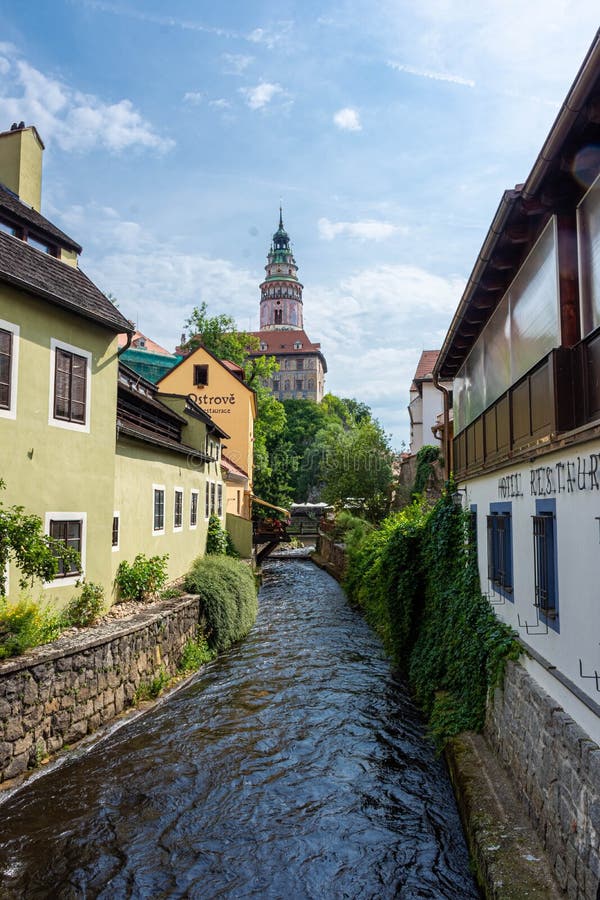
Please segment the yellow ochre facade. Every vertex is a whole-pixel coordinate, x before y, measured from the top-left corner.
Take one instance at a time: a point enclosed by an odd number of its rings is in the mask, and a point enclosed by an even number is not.
[[[162,378],[157,384],[159,392],[191,395],[195,401],[230,438],[224,440],[224,450],[228,459],[248,475],[250,491],[252,487],[252,474],[254,431],[254,421],[257,413],[255,392],[236,376],[228,366],[203,347],[198,347]],[[239,367],[232,367],[236,372]]]

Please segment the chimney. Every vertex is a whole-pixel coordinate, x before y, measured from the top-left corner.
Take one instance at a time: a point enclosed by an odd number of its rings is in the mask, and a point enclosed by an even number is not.
[[[25,203],[40,211],[41,203],[42,160],[44,145],[35,127],[31,126],[25,127],[24,121],[12,125],[9,131],[0,132],[0,182],[16,194]]]

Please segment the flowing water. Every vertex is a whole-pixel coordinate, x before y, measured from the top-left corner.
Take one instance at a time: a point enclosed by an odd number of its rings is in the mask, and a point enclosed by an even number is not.
[[[421,721],[402,685],[393,678],[379,642],[330,577],[306,561],[276,561],[266,565],[257,623],[247,640],[204,669],[193,681],[159,706],[121,728],[90,751],[35,780],[0,805],[0,898],[21,898],[268,898],[476,898],[463,837],[446,770],[424,738]]]

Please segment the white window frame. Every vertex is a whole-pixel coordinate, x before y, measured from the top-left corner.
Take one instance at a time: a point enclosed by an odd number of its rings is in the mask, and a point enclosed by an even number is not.
[[[0,409],[0,418],[16,419],[17,411],[17,390],[18,368],[19,349],[20,339],[20,326],[16,324],[0,319],[0,328],[12,334],[11,363],[9,409]]]
[[[53,511],[45,513],[45,534],[49,536],[50,530],[50,520],[61,521],[81,520],[81,551],[80,556],[81,564],[81,568],[80,572],[64,577],[56,578],[50,582],[44,583],[43,587],[46,589],[55,589],[61,587],[75,586],[78,582],[85,578],[86,572],[86,550],[87,528],[87,513],[82,511],[74,512]]]
[[[173,513],[173,533],[179,533],[183,531],[184,513],[184,491],[183,487],[179,486],[175,486],[173,493],[174,502]],[[178,493],[181,494],[181,525],[176,527],[175,523],[176,503],[176,497]]]
[[[204,515],[205,521],[208,521],[210,514],[210,482],[206,479],[205,486],[205,490]]]
[[[209,507],[210,515],[214,515],[216,510],[216,482],[211,480],[210,485],[210,505]]]
[[[113,511],[113,523],[115,518],[118,520],[118,540],[116,545],[112,545],[112,526],[111,529],[111,542],[112,552],[116,552],[120,550],[121,523],[120,520],[120,511]]]
[[[224,493],[223,488],[223,482],[218,482],[216,486],[216,505],[217,513],[216,513],[219,518],[222,518],[224,514],[224,508],[223,497]]]
[[[200,493],[198,489],[190,489],[190,511],[189,526],[190,530],[195,530],[198,526],[199,509],[200,501]],[[196,496],[196,521],[193,525],[192,520],[193,497]]]
[[[49,413],[48,424],[52,426],[83,433],[90,433],[91,408],[90,404],[91,398],[91,386],[92,374],[91,370],[92,356],[91,352],[51,337],[50,342],[50,374],[49,397]],[[54,417],[56,352],[57,348],[80,356],[86,359],[86,388],[85,411],[85,423],[80,423],[65,421]]]
[[[167,510],[166,509],[166,490],[164,484],[152,484],[151,507],[151,525],[152,535],[157,537],[165,535],[165,527]],[[154,527],[155,499],[155,491],[163,491],[163,497],[164,506],[163,513],[163,525],[162,529],[155,530]]]

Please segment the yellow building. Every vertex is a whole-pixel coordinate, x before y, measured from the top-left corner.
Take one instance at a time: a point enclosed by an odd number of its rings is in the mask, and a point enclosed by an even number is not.
[[[157,382],[160,393],[174,393],[191,396],[195,403],[217,423],[230,437],[223,443],[227,458],[248,477],[248,489],[252,491],[252,481],[254,422],[257,412],[255,392],[244,383],[242,369],[233,363],[220,360],[204,347],[200,346],[186,357]]]

